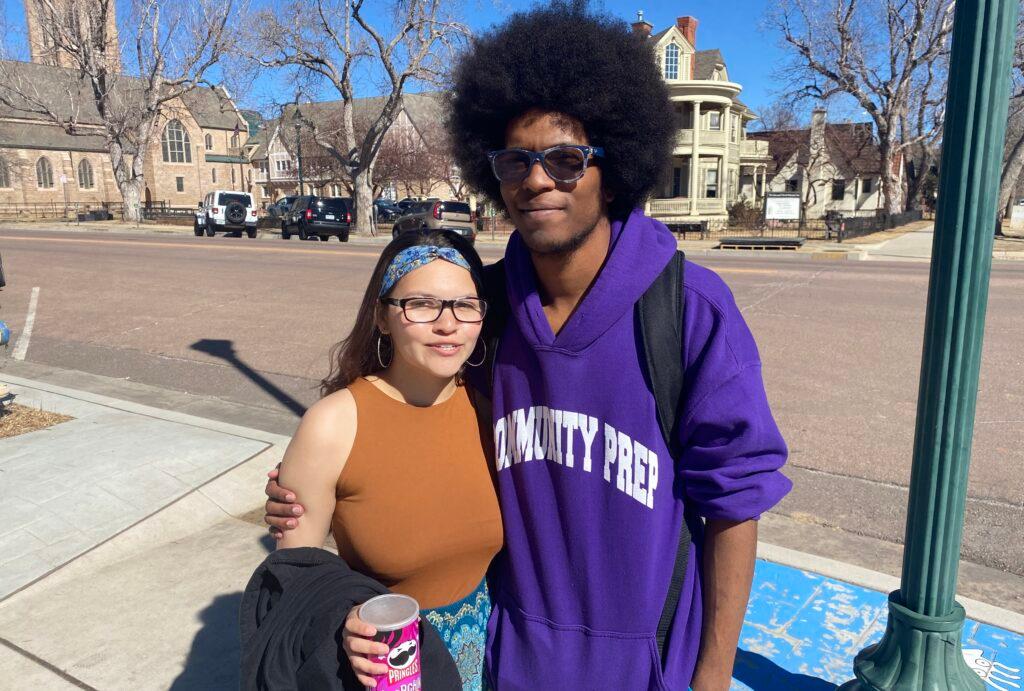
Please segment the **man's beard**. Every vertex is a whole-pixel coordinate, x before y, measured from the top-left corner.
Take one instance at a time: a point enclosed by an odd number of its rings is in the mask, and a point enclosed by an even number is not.
[[[524,237],[524,241],[531,253],[538,256],[553,257],[561,256],[567,259],[582,247],[592,234],[600,220],[599,214],[592,222],[566,240],[541,246],[535,246]]]

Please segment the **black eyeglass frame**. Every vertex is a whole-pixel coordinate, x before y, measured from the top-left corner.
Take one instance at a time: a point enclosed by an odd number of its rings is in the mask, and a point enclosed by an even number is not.
[[[433,323],[440,319],[445,309],[449,309],[456,320],[461,323],[476,324],[483,322],[487,312],[488,303],[484,298],[467,297],[448,300],[421,296],[413,296],[404,298],[380,298],[383,304],[400,307],[405,318],[411,323]],[[437,314],[433,319],[425,321],[419,321],[411,319],[406,312],[406,304],[414,300],[437,300],[442,304]],[[454,308],[457,302],[474,301],[481,303],[481,315],[479,320],[466,320],[459,318]]]
[[[500,182],[514,184],[520,182],[528,177],[533,167],[534,163],[539,162],[547,175],[554,181],[564,183],[576,182],[584,176],[591,158],[604,156],[604,148],[585,145],[557,145],[538,152],[520,148],[511,148],[491,151],[487,153],[491,166],[492,172]],[[554,150],[574,149],[580,151],[584,156],[581,170],[577,176],[569,178],[560,178],[555,176],[548,166],[546,156]],[[497,171],[495,162],[498,155],[509,152],[523,153],[528,156],[529,160],[522,177],[514,179],[503,180]]]

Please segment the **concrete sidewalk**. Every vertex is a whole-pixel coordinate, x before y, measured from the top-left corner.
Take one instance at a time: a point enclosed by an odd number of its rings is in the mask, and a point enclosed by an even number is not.
[[[0,564],[10,595],[0,594],[0,688],[91,689],[232,689],[238,687],[237,611],[247,579],[273,546],[261,522],[265,474],[282,456],[287,437],[1,373],[0,380],[10,384],[22,401],[76,416],[74,422],[0,441],[0,507],[5,508],[3,560],[30,553],[47,562],[46,571],[23,570],[17,583]],[[893,578],[816,556],[761,544],[749,611],[741,638],[733,689],[819,691],[850,678],[853,656],[884,630],[886,592],[894,587]],[[967,599],[969,621],[964,640],[977,669],[989,672],[992,689],[1012,689],[1024,664],[1024,616]],[[79,530],[84,536],[76,551],[63,551],[39,537],[44,529],[34,524],[48,511],[64,521],[62,531]]]

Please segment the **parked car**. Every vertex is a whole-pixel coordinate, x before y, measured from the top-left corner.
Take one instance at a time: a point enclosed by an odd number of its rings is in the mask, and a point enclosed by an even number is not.
[[[379,199],[374,202],[374,208],[376,216],[376,220],[380,223],[386,223],[395,221],[403,212],[401,208],[397,206],[397,204],[391,200],[383,199]]]
[[[449,230],[458,233],[473,243],[476,237],[475,214],[471,211],[468,203],[455,201],[422,201],[410,206],[407,212],[396,221],[393,227],[392,234],[393,238],[397,238],[402,232],[425,229],[440,229]]]
[[[255,204],[251,194],[244,192],[221,190],[214,190],[206,195],[198,205],[195,216],[194,235],[201,236],[205,231],[206,236],[213,237],[217,231],[237,233],[240,238],[243,229],[249,238],[256,238],[257,213]]]
[[[431,201],[441,201],[440,198],[434,197],[406,197],[395,204],[401,210],[402,214],[407,213],[410,208],[417,203]]]
[[[351,198],[333,197],[322,197],[307,195],[297,198],[292,206],[282,217],[281,233],[283,239],[287,240],[295,233],[303,240],[318,238],[322,241],[327,241],[331,236],[335,236],[342,242],[347,242],[353,218],[353,204]]]
[[[283,197],[267,207],[268,215],[272,218],[281,218],[291,208],[298,196],[297,195],[293,195]]]

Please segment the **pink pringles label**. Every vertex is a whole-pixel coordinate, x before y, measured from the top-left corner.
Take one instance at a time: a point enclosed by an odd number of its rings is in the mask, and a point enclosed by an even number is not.
[[[359,618],[378,629],[373,640],[385,643],[390,650],[384,656],[371,656],[372,661],[387,666],[387,673],[376,677],[376,691],[418,691],[422,688],[419,631],[419,606],[414,599],[404,595],[388,594],[371,599],[361,606]]]
[[[377,691],[419,691],[421,687],[421,671],[419,641],[419,629],[418,620],[398,631],[379,631],[373,640],[385,642],[390,649],[386,656],[373,656],[373,661],[388,666],[387,674],[377,677]]]

